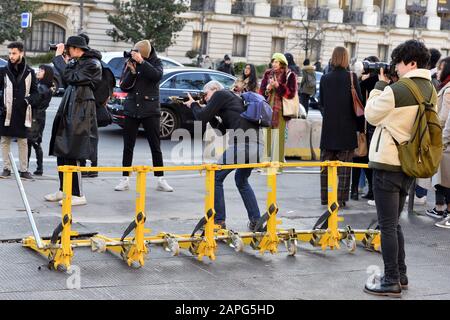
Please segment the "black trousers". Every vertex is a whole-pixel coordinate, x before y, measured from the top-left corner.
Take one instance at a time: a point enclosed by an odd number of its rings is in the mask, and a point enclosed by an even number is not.
[[[72,195],[80,197],[81,193],[79,183],[79,178],[81,181],[81,173],[79,172],[74,172],[72,178]],[[59,166],[70,165],[77,166],[79,165],[79,161],[71,159],[67,159],[59,157],[57,157],[57,165]],[[58,172],[59,176],[60,186],[59,190],[63,192],[63,174],[62,172]]]
[[[359,179],[360,181],[361,170],[364,170],[364,172],[368,182],[368,193],[373,193],[373,170],[368,168],[360,169],[362,168],[357,168],[353,167],[351,171],[352,171],[351,186],[351,193],[358,193]],[[360,163],[367,164],[368,162],[368,158],[367,156],[365,157],[357,157],[353,158],[353,162],[356,163]]]
[[[32,149],[34,149],[36,154],[36,158],[37,166],[36,170],[39,171],[43,171],[43,151],[40,143],[34,142],[30,142],[32,141],[28,140],[28,164],[31,155]]]
[[[450,204],[450,188],[445,187],[441,185],[437,185],[435,186],[436,192],[436,202],[435,200],[436,205],[446,205]]]
[[[310,96],[309,94],[301,93],[300,96],[300,103],[304,106],[306,113],[308,113],[309,107],[309,102]]]
[[[351,172],[351,168],[347,167],[338,167],[338,200],[339,204],[349,200],[350,176]],[[320,157],[321,161],[334,161],[336,160],[346,162],[351,162],[354,154],[354,150],[345,150],[337,151],[331,150],[321,149],[321,153]],[[328,170],[326,166],[321,169],[320,182],[321,180],[321,205],[328,205]]]
[[[404,238],[401,226],[399,224],[399,218],[404,206],[407,194],[414,179],[401,172],[393,172],[375,169],[373,171],[373,185],[379,226],[381,233],[381,246],[385,272],[385,278],[387,283],[398,283],[400,274],[406,274],[407,268],[405,262],[405,257]]]
[[[126,117],[124,123],[123,137],[124,143],[122,164],[124,167],[128,167],[132,165],[133,155],[136,140],[140,124],[142,124],[145,131],[145,135],[148,141],[152,155],[153,166],[158,167],[163,167],[163,158],[160,146],[160,117],[156,117],[136,118]],[[161,171],[159,172],[154,172],[154,176],[162,176],[165,174]],[[129,172],[123,172],[123,176],[129,176]]]

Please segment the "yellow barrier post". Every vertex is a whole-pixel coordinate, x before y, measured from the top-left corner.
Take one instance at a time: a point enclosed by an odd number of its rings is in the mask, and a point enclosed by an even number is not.
[[[66,269],[66,270],[70,270],[71,260],[73,256],[73,252],[71,244],[71,235],[72,213],[71,215],[72,188],[73,172],[76,172],[76,167],[65,167],[65,170],[63,172],[63,193],[64,197],[62,201],[62,220],[61,243],[61,248],[56,250],[55,254],[51,263],[53,268],[56,269],[60,266]]]
[[[338,222],[342,221],[338,216],[338,210],[339,206],[338,201],[338,167],[342,164],[338,161],[329,161],[328,164],[328,209],[330,213],[328,220],[328,226],[327,233],[324,234],[319,243],[324,251],[328,246],[332,250],[336,248],[339,249],[340,233],[338,229]]]
[[[277,225],[281,223],[281,221],[277,219],[278,208],[276,203],[277,177],[277,172],[280,165],[278,162],[272,164],[268,169],[267,182],[268,191],[267,198],[267,213],[268,217],[267,221],[266,232],[257,247],[262,255],[266,250],[273,254],[278,251],[279,238],[277,232]]]
[[[206,190],[205,201],[205,208],[204,206],[205,214],[205,222],[203,239],[198,245],[192,244],[192,252],[198,254],[198,260],[202,261],[203,257],[205,256],[210,258],[211,261],[216,259],[215,252],[217,248],[217,244],[215,238],[214,229],[219,227],[214,224],[215,215],[214,204],[215,173],[217,169],[217,165],[206,165],[206,171],[205,186]]]
[[[148,252],[147,248],[144,241],[145,232],[150,231],[145,229],[146,214],[145,215],[146,192],[146,176],[147,170],[142,166],[137,167],[136,195],[135,220],[135,235],[134,239],[133,244],[129,249],[125,258],[129,267],[134,262],[138,262],[140,266],[144,266],[145,262],[145,256]]]

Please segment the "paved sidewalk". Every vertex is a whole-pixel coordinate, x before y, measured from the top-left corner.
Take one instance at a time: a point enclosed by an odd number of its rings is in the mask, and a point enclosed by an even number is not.
[[[367,251],[360,247],[352,255],[345,249],[325,252],[302,242],[296,257],[288,257],[285,248],[281,246],[279,254],[262,256],[248,247],[241,254],[220,243],[216,261],[212,262],[205,258],[201,263],[187,251],[175,258],[159,247],[151,247],[144,268],[130,269],[124,262],[109,254],[92,253],[89,249],[75,249],[73,264],[79,268],[81,279],[81,290],[69,290],[67,284],[70,274],[49,271],[45,268],[37,269],[47,261],[35,253],[12,241],[0,243],[0,299],[377,299],[362,292],[368,272],[378,267],[382,269],[381,254]],[[408,270],[411,286],[402,299],[450,299],[450,254],[449,231],[433,227],[434,221],[428,217],[404,212],[401,219],[405,234]],[[175,189],[174,193],[155,192],[156,179],[150,176],[147,192],[147,226],[155,234],[161,231],[176,233],[189,233],[203,214],[204,179],[197,171],[183,174],[167,174],[168,181]],[[121,176],[117,173],[100,173],[99,178],[83,180],[89,205],[73,209],[74,229],[80,232],[97,232],[111,236],[120,236],[134,217],[135,188],[127,192],[114,192],[113,188]],[[310,229],[325,209],[319,202],[319,174],[286,173],[278,176],[278,201],[283,228]],[[18,239],[32,234],[15,180],[0,180],[0,240]],[[45,176],[40,180],[23,182],[42,237],[48,236],[60,221],[61,209],[57,204],[42,201],[43,196],[56,190],[58,183],[55,176]],[[244,205],[230,175],[225,184],[228,228],[240,231],[246,230],[247,219]],[[366,228],[376,217],[375,209],[362,201],[349,201],[348,207],[340,212],[345,218],[342,227],[348,224],[355,228]],[[261,210],[265,208],[266,176],[254,173],[251,178]]]

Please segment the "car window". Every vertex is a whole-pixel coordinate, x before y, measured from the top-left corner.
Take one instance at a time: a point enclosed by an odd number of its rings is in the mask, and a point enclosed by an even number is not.
[[[108,64],[112,70],[115,77],[120,77],[122,72],[125,61],[125,58],[121,57],[118,57],[111,59]]]
[[[206,83],[206,79],[203,73],[184,73],[176,76],[172,78],[167,82],[168,86],[164,85],[163,87],[176,89],[189,90],[203,90],[203,88]]]
[[[162,59],[161,59],[163,67],[166,68],[167,68],[179,67],[180,66],[176,64],[170,61],[169,61]]]
[[[219,82],[226,88],[228,89],[232,88],[235,82],[235,80],[226,76],[220,74],[210,73],[209,76],[211,79]]]

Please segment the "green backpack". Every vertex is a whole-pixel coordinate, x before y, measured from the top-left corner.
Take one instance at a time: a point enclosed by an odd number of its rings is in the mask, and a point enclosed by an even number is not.
[[[402,78],[399,81],[406,85],[417,101],[419,105],[417,114],[413,126],[411,139],[406,143],[401,145],[397,143],[397,145],[402,171],[410,177],[423,178],[430,178],[436,173],[439,167],[442,156],[443,149],[442,140],[442,130],[438,116],[435,107],[437,103],[437,95],[433,86],[431,98],[429,102],[426,101],[417,85],[410,78]]]

